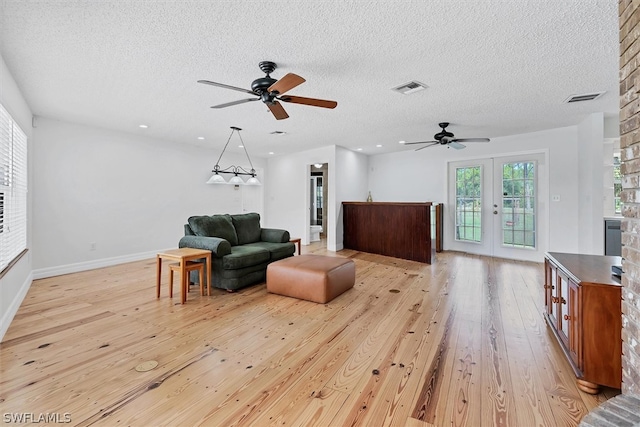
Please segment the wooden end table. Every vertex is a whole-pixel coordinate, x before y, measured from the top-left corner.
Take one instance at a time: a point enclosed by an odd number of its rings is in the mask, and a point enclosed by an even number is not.
[[[186,301],[187,288],[189,279],[186,273],[186,265],[188,261],[204,258],[206,259],[206,265],[208,269],[207,274],[207,293],[210,297],[211,281],[211,251],[207,250],[190,248],[180,248],[178,249],[173,249],[161,252],[157,254],[157,276],[156,289],[157,299],[160,295],[161,278],[162,262],[163,259],[178,261],[180,268],[181,294],[181,302],[183,305]],[[202,290],[201,286],[201,294],[203,294]]]
[[[289,242],[296,244],[297,244],[297,254],[300,255],[301,255],[301,238],[294,238],[289,240],[291,241]]]

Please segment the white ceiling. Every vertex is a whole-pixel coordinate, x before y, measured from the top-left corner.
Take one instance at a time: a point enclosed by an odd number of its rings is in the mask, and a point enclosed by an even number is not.
[[[0,52],[35,115],[220,149],[227,140],[232,125],[243,128],[243,137],[251,155],[266,157],[270,151],[283,154],[334,144],[371,154],[409,149],[398,144],[398,140],[415,141],[431,140],[441,121],[449,121],[456,137],[495,137],[578,124],[589,113],[598,112],[614,115],[618,113],[618,9],[616,0],[340,1],[56,1],[0,0]],[[334,100],[339,103],[335,110],[283,103],[291,118],[277,121],[260,101],[215,110],[209,106],[245,98],[247,94],[196,83],[200,78],[249,89],[252,80],[264,76],[257,64],[266,59],[279,64],[272,76],[277,79],[292,71],[308,80],[288,94]],[[426,84],[430,88],[407,96],[390,90],[413,79]],[[562,103],[571,94],[607,91],[599,100],[573,104]],[[275,130],[287,132],[283,137],[269,134]]]

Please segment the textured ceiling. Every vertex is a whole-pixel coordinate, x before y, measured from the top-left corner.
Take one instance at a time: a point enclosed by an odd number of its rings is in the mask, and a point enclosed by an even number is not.
[[[270,151],[281,154],[334,144],[371,154],[409,149],[397,141],[431,140],[440,121],[449,121],[456,137],[494,137],[578,124],[588,113],[618,114],[618,12],[615,0],[350,1],[64,1],[0,0],[0,52],[35,115],[221,149],[230,132],[229,126],[240,126],[251,155],[267,156]],[[292,71],[308,80],[288,94],[334,100],[339,104],[334,110],[284,103],[290,119],[277,121],[260,101],[214,110],[209,106],[245,98],[247,94],[196,83],[200,78],[249,89],[252,80],[264,76],[257,64],[266,59],[279,64],[272,76],[277,79]],[[428,85],[428,89],[407,96],[390,90],[413,79]],[[599,100],[573,104],[562,103],[570,95],[596,91],[607,91]],[[269,134],[275,130],[287,132],[283,137]]]

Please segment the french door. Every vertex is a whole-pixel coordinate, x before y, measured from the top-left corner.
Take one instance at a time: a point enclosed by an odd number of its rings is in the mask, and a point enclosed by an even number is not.
[[[449,247],[454,250],[505,258],[538,261],[542,261],[546,245],[546,226],[548,219],[545,200],[548,196],[545,161],[545,156],[541,153],[528,154],[452,162],[449,163],[449,205],[448,223]]]

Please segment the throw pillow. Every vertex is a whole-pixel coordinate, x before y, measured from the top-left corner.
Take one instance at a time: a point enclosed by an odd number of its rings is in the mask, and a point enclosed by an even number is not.
[[[232,247],[238,245],[238,237],[231,218],[227,213],[222,215],[204,216],[194,216],[189,218],[188,221],[189,225],[197,237],[198,236],[218,237],[227,240]]]
[[[247,214],[240,214],[231,216],[238,238],[239,245],[258,242],[261,240],[261,236],[260,215],[257,213],[249,213]]]

